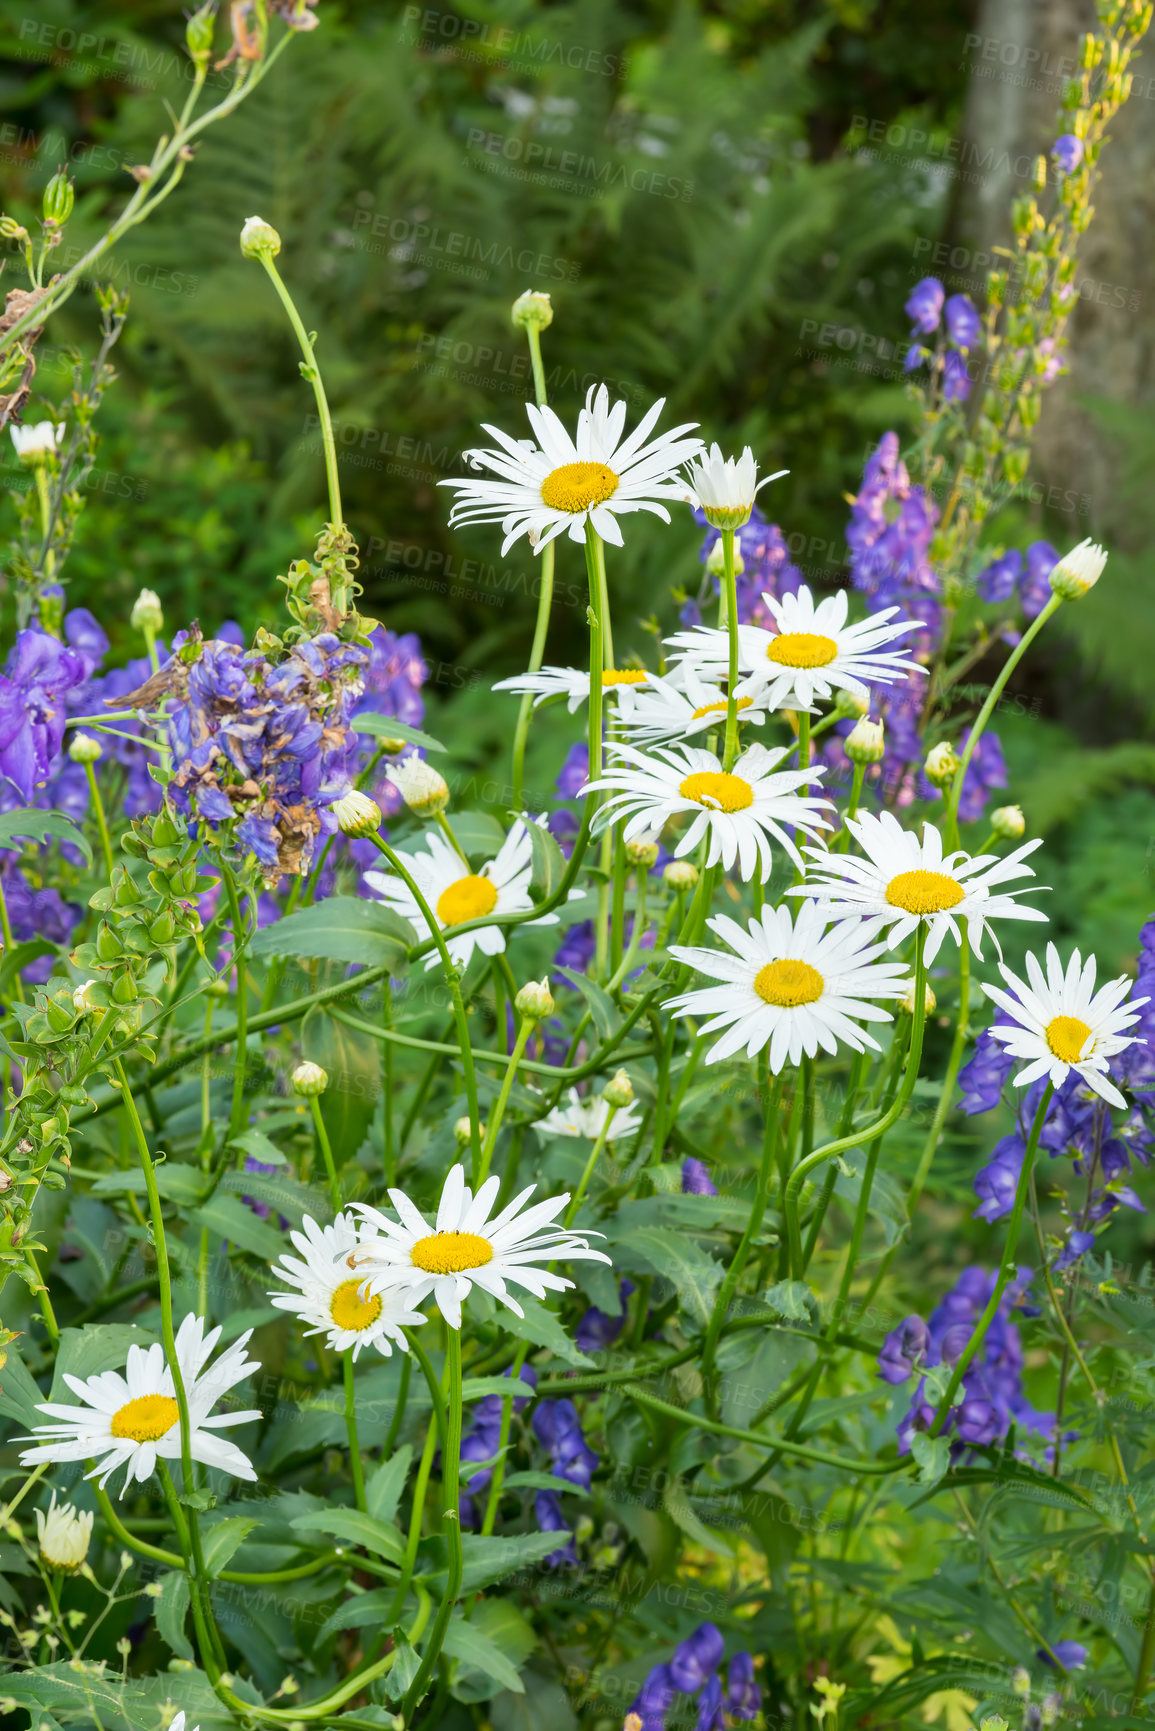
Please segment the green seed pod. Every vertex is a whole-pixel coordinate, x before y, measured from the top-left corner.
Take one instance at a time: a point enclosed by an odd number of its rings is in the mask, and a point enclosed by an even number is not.
[[[52,178],[45,189],[42,208],[44,221],[60,225],[66,223],[72,212],[74,201],[74,187],[62,168]]]
[[[105,963],[115,961],[123,955],[123,946],[118,937],[107,922],[103,922],[98,932],[96,940],[96,949],[99,960]]]

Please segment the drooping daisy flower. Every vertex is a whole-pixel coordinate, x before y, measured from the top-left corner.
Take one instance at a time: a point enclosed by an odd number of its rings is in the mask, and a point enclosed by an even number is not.
[[[719,730],[725,726],[727,715],[727,693],[721,685],[703,682],[690,662],[683,662],[676,679],[651,677],[646,687],[638,693],[628,713],[623,710],[623,721],[632,742],[645,743],[672,742]],[[757,724],[764,721],[774,706],[767,701],[767,681],[756,675],[736,685],[736,706],[738,721]]]
[[[535,695],[535,709],[549,697],[566,696],[568,713],[573,714],[590,696],[590,675],[588,671],[568,667],[548,666],[537,672],[515,676],[495,683],[492,690]],[[619,711],[624,717],[632,714],[636,703],[635,692],[640,688],[648,688],[655,678],[644,669],[605,669],[602,674],[603,693],[616,698]]]
[[[1125,1109],[1126,1101],[1107,1076],[1109,1059],[1133,1044],[1146,1042],[1126,1032],[1138,1021],[1138,1010],[1150,1000],[1146,997],[1127,1000],[1133,981],[1123,975],[1095,991],[1096,959],[1090,955],[1085,964],[1076,948],[1064,972],[1055,944],[1046,945],[1046,975],[1033,952],[1025,956],[1029,985],[1000,963],[1000,972],[1011,992],[983,983],[982,990],[1015,1024],[997,1023],[988,1031],[1015,1059],[1026,1060],[1028,1065],[1013,1078],[1014,1086],[1025,1087],[1046,1075],[1058,1089],[1073,1068],[1090,1089],[1113,1106]]]
[[[425,837],[426,852],[403,855],[404,861],[444,932],[477,917],[526,911],[534,906],[528,890],[532,874],[532,848],[528,829],[523,819],[516,820],[495,858],[484,863],[479,872],[473,873],[446,839],[435,831]],[[394,875],[383,871],[367,871],[365,881],[387,903],[424,933],[426,920],[407,885]],[[476,948],[489,957],[503,952],[506,946],[505,933],[497,925],[477,928],[447,940],[447,949],[456,967],[466,968]],[[527,923],[532,925],[558,923],[555,913]],[[426,960],[427,968],[439,965],[438,953],[432,952]]]
[[[689,991],[667,1001],[664,1007],[678,1014],[713,1017],[701,1026],[702,1035],[728,1029],[707,1054],[706,1064],[721,1061],[744,1049],[750,1058],[769,1043],[769,1070],[777,1075],[788,1061],[795,1064],[821,1050],[835,1054],[840,1043],[859,1051],[879,1043],[855,1022],[893,1020],[891,1013],[870,1000],[899,998],[908,973],[904,964],[876,960],[888,949],[878,921],[848,920],[830,924],[812,902],[797,909],[763,907],[760,919],[750,918],[747,929],[725,915],[708,920],[709,929],[735,953],[694,946],[671,946],[671,955],[723,983]]]
[[[39,1409],[58,1422],[35,1427],[34,1436],[21,1439],[38,1445],[21,1453],[21,1464],[28,1466],[99,1458],[96,1466],[86,1477],[98,1477],[102,1488],[121,1465],[128,1467],[120,1496],[134,1479],[144,1483],[155,1470],[157,1459],[173,1460],[181,1458],[179,1412],[172,1375],[160,1343],[146,1348],[130,1346],[124,1373],[109,1370],[83,1380],[65,1372],[64,1381],[83,1404],[41,1403]],[[261,1418],[258,1409],[213,1414],[212,1408],[225,1393],[260,1367],[244,1353],[253,1330],[246,1331],[222,1353],[210,1368],[207,1362],[222,1333],[219,1326],[206,1333],[204,1319],[190,1314],[184,1319],[176,1337],[176,1353],[189,1406],[192,1459],[250,1481],[258,1477],[246,1456],[236,1445],[214,1434],[217,1430]]]
[[[692,496],[690,502],[700,508],[711,526],[723,530],[736,530],[748,522],[758,493],[764,486],[788,473],[784,469],[757,482],[757,465],[750,447],[745,447],[740,458],[724,458],[719,446],[714,442],[707,453],[690,462],[686,470]]]
[[[740,667],[769,678],[766,702],[771,709],[791,705],[808,710],[816,699],[827,700],[835,689],[843,689],[866,701],[870,684],[890,683],[922,668],[904,651],[895,654],[882,648],[916,627],[917,622],[902,618],[890,623],[898,608],[886,608],[855,624],[846,624],[850,597],[845,589],[815,604],[810,588],[803,584],[796,594],[787,594],[780,600],[768,593],[762,597],[779,627],[775,632],[744,624],[738,626]],[[702,626],[666,640],[678,653],[691,659],[703,678],[722,676],[729,666],[729,641],[727,632]]]
[[[41,1557],[52,1568],[70,1572],[79,1569],[86,1559],[95,1517],[91,1511],[79,1511],[70,1503],[57,1504],[54,1489],[48,1511],[37,1508],[35,1512],[38,1535],[38,1545]]]
[[[287,1255],[271,1266],[274,1275],[299,1289],[296,1293],[274,1292],[268,1295],[274,1307],[292,1312],[302,1323],[311,1324],[305,1334],[326,1333],[326,1345],[338,1353],[351,1349],[355,1362],[363,1346],[375,1346],[384,1356],[391,1356],[394,1341],[403,1352],[409,1350],[403,1328],[420,1326],[426,1318],[408,1307],[403,1295],[390,1289],[370,1296],[363,1291],[363,1278],[352,1271],[362,1231],[350,1216],[341,1212],[330,1226],[322,1227],[307,1214],[302,1220],[302,1232],[290,1232],[290,1239],[303,1260]]]
[[[23,460],[33,462],[59,447],[65,430],[65,424],[45,421],[29,426],[10,425],[9,431],[17,456]]]
[[[393,1286],[416,1306],[431,1294],[448,1326],[461,1327],[461,1305],[475,1283],[521,1317],[522,1309],[508,1291],[507,1281],[523,1287],[539,1299],[575,1284],[551,1272],[547,1265],[555,1260],[611,1260],[588,1245],[587,1238],[569,1233],[552,1223],[570,1201],[568,1192],[523,1208],[536,1186],[530,1185],[493,1218],[489,1215],[500,1189],[500,1179],[490,1176],[474,1198],[461,1166],[454,1166],[445,1181],[433,1226],[402,1191],[393,1189],[388,1194],[400,1220],[399,1224],[368,1204],[351,1205],[377,1235],[364,1238],[357,1254],[359,1271],[370,1295]]]
[[[961,849],[944,855],[941,833],[930,823],[924,823],[921,838],[902,828],[890,812],[846,820],[850,834],[867,856],[866,860],[808,847],[806,851],[813,863],[806,882],[787,891],[793,895],[813,897],[826,916],[873,916],[891,924],[889,947],[898,946],[925,920],[927,927],[924,956],[929,966],[949,931],[959,943],[958,919],[967,919],[970,946],[979,958],[985,926],[994,919],[1046,921],[1047,916],[1037,909],[1017,903],[1013,894],[995,893],[995,886],[1035,874],[1022,862],[1042,843],[1039,837],[1004,856],[970,856]]]
[[[665,401],[656,402],[629,437],[623,438],[627,404],[619,402],[611,406],[605,385],[590,388],[573,440],[551,408],[525,405],[536,440],[516,440],[487,423],[484,428],[499,444],[500,450],[469,450],[465,457],[473,468],[489,470],[498,480],[452,479],[439,484],[454,487],[457,497],[449,522],[500,522],[505,534],[502,555],[525,533],[536,553],[563,531],[578,543],[585,543],[587,522],[605,542],[623,545],[617,517],[643,509],[670,522],[663,500],[685,500],[686,484],[677,476],[678,467],[703,448],[701,439],[685,437],[697,423],[685,423],[649,441]]]
[[[785,826],[813,835],[828,824],[816,814],[830,803],[795,791],[818,781],[824,766],[773,773],[788,752],[752,744],[735,762],[731,771],[724,771],[720,757],[705,749],[688,747],[670,748],[647,754],[627,745],[610,745],[614,761],[601,781],[590,783],[588,788],[606,790],[611,796],[595,815],[592,828],[596,831],[625,816],[625,840],[644,830],[660,831],[673,816],[692,812],[694,819],[674,850],[678,858],[693,851],[703,836],[709,834],[708,864],[722,863],[728,871],[737,860],[742,878],[749,881],[760,864],[764,880],[769,874],[772,859],[768,837],[772,835],[799,867],[803,862]]]
[[[534,1127],[542,1137],[581,1137],[594,1142],[601,1133],[610,1105],[601,1094],[582,1097],[576,1088],[570,1088],[564,1102],[534,1122]],[[615,1113],[607,1138],[611,1142],[637,1132],[642,1122],[640,1108],[634,1103]]]

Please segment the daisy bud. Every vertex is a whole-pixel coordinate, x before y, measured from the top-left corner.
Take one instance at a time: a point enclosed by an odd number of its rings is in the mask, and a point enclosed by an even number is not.
[[[449,803],[449,788],[440,773],[418,757],[415,751],[410,756],[389,768],[388,778],[396,786],[408,808],[418,816],[434,816],[444,811]]]
[[[295,1068],[291,1075],[291,1083],[295,1093],[303,1097],[317,1097],[324,1093],[328,1084],[328,1073],[320,1066],[310,1061],[304,1061]]]
[[[1049,581],[1053,593],[1068,601],[1083,598],[1099,580],[1107,560],[1107,552],[1087,538],[1070,551],[1051,571]]]
[[[156,592],[146,586],[140,592],[133,605],[130,616],[130,623],[135,630],[155,636],[162,630],[164,621],[162,605]]]
[[[1025,832],[1025,819],[1021,807],[1014,805],[1008,805],[996,809],[991,815],[991,827],[995,835],[1003,839],[1018,840]]]
[[[94,1521],[93,1512],[78,1512],[69,1502],[57,1506],[55,1490],[48,1512],[36,1509],[36,1516],[40,1554],[47,1565],[54,1569],[71,1572],[77,1571],[86,1560]]]
[[[34,467],[42,463],[46,456],[59,447],[65,430],[65,424],[43,421],[31,426],[10,425],[9,431],[17,456],[23,463]]]
[[[393,756],[404,750],[408,742],[399,738],[390,737],[379,739],[379,744],[383,752]]]
[[[626,842],[625,849],[627,862],[632,865],[650,868],[655,864],[658,856],[659,848],[657,839],[651,833],[644,833]]]
[[[643,1731],[643,1721],[637,1713],[631,1711],[627,1714],[623,1723],[623,1731]]]
[[[456,1120],[453,1128],[456,1141],[460,1149],[465,1147],[471,1142],[471,1129],[470,1120],[466,1115]],[[479,1137],[484,1140],[486,1133],[486,1127],[484,1123],[480,1123],[478,1127]]]
[[[837,715],[846,718],[852,717],[859,718],[867,717],[869,710],[869,695],[842,688],[838,690],[835,696],[834,708]]]
[[[603,1091],[603,1097],[609,1106],[620,1109],[630,1106],[634,1099],[634,1091],[631,1081],[624,1070],[619,1070],[611,1079]]]
[[[903,993],[896,1001],[896,1008],[903,1013],[913,1016],[915,1005],[915,983],[912,979]],[[935,1011],[937,1001],[934,993],[928,983],[925,987],[925,1013],[928,1017]]]
[[[1026,1668],[1020,1666],[1013,1669],[1011,1681],[1013,1691],[1018,1696],[1024,1698],[1029,1697],[1031,1686],[1031,1680],[1029,1672]]]
[[[690,462],[685,470],[693,496],[691,502],[698,505],[710,525],[720,530],[735,531],[749,521],[757,493],[773,476],[757,482],[757,464],[748,445],[739,458],[724,458],[718,444],[713,444],[705,455]]]
[[[549,293],[540,291],[525,291],[514,301],[511,313],[512,321],[517,328],[543,330],[551,324],[554,316]]]
[[[867,765],[879,762],[885,754],[885,735],[883,723],[863,718],[858,720],[848,736],[844,740],[844,749],[848,758],[854,763]]]
[[[102,756],[102,748],[98,741],[90,736],[80,733],[74,735],[69,745],[68,754],[71,761],[79,765],[95,764]]]
[[[45,222],[53,222],[59,226],[65,224],[72,212],[74,201],[74,188],[66,173],[59,169],[46,186],[43,196],[42,211]]]
[[[382,821],[381,811],[373,799],[357,790],[352,790],[334,803],[331,809],[340,831],[344,836],[352,838],[364,838],[377,833]]]
[[[243,225],[240,237],[240,248],[244,257],[256,260],[266,258],[270,260],[279,254],[281,247],[281,238],[273,227],[258,216],[251,216]]]
[[[673,860],[664,868],[663,879],[674,891],[685,892],[695,888],[699,880],[698,868],[689,860]]]
[[[720,539],[710,551],[706,561],[706,570],[711,576],[720,577],[724,575],[725,565],[723,544]],[[739,544],[735,540],[734,551],[734,570],[737,577],[745,572],[745,563]]]
[[[101,1008],[90,996],[90,989],[98,983],[93,979],[89,979],[76,988],[72,994],[72,1003],[77,1012],[82,1014],[91,1013]]]
[[[959,760],[953,746],[945,740],[931,749],[924,763],[924,773],[932,785],[940,789],[949,786],[953,781],[959,766]]]
[[[541,982],[529,982],[518,991],[515,1000],[515,1008],[521,1016],[536,1021],[544,1020],[553,1014],[555,1007],[555,1002],[548,986],[548,977],[544,977]]]
[[[154,1599],[159,1599],[162,1595],[164,1590],[160,1582],[148,1582],[143,1588],[142,1591],[144,1595]]]

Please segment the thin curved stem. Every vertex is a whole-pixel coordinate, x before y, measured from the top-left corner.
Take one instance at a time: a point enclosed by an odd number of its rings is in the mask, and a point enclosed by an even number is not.
[[[447,1346],[448,1397],[446,1442],[442,1457],[442,1533],[446,1540],[448,1560],[446,1585],[418,1671],[405,1698],[402,1711],[405,1725],[411,1726],[414,1712],[422,1699],[441,1650],[450,1619],[460,1591],[463,1575],[463,1555],[459,1508],[459,1482],[462,1427],[461,1331],[449,1327]]]

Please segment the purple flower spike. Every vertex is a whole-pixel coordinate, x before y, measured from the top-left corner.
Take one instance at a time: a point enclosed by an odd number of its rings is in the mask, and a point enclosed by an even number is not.
[[[762,1708],[762,1691],[755,1679],[753,1659],[749,1653],[741,1651],[732,1656],[728,1670],[726,1698],[726,1709],[732,1717],[740,1721],[749,1721],[757,1718]]]
[[[1060,135],[1052,147],[1051,154],[1058,167],[1063,173],[1070,174],[1080,166],[1084,158],[1085,148],[1083,140],[1073,134]]]
[[[1059,552],[1047,541],[1038,541],[1029,546],[1027,554],[1027,572],[1020,592],[1023,611],[1027,619],[1034,619],[1051,598],[1049,579],[1050,573],[1059,560]]]
[[[694,1694],[701,1688],[707,1677],[720,1663],[724,1652],[724,1640],[719,1630],[711,1623],[704,1623],[676,1647],[669,1666],[670,1677],[676,1688],[685,1693]]]
[[[981,1204],[974,1212],[975,1217],[991,1222],[1004,1218],[1011,1212],[1027,1146],[1019,1135],[1011,1133],[997,1144],[990,1162],[977,1173],[974,1180],[974,1190]]]
[[[938,328],[944,300],[944,289],[942,283],[934,277],[928,277],[921,280],[914,288],[903,309],[913,322],[913,334],[929,334]]]
[[[925,1321],[913,1313],[906,1318],[900,1326],[886,1337],[878,1359],[878,1375],[889,1384],[897,1384],[907,1380],[925,1358],[930,1342],[929,1330]]]
[[[682,1194],[710,1196],[717,1195],[717,1190],[710,1177],[708,1169],[703,1162],[690,1155],[684,1162],[682,1169]]]
[[[1053,1669],[1055,1659],[1067,1670],[1077,1669],[1085,1667],[1088,1656],[1088,1649],[1079,1642],[1072,1640],[1064,1640],[1051,1643],[1050,1652],[1044,1649],[1038,1649],[1037,1657]]]
[[[701,1694],[695,1731],[725,1731],[721,1678],[715,1673],[708,1678]]]
[[[991,1035],[988,1028],[979,1034],[973,1056],[960,1072],[958,1080],[963,1094],[958,1107],[965,1115],[973,1115],[991,1110],[999,1103],[1003,1089],[1016,1061]]]
[[[1018,550],[1011,550],[988,566],[977,578],[976,585],[980,599],[989,603],[999,603],[1007,601],[1015,594],[1024,572],[1024,557]]]
[[[970,297],[964,293],[950,296],[945,305],[945,318],[948,334],[953,344],[964,353],[970,349],[978,339],[981,331],[981,321]]]
[[[946,402],[964,401],[970,396],[971,382],[966,363],[961,353],[951,349],[945,356],[943,367],[943,392]]]

